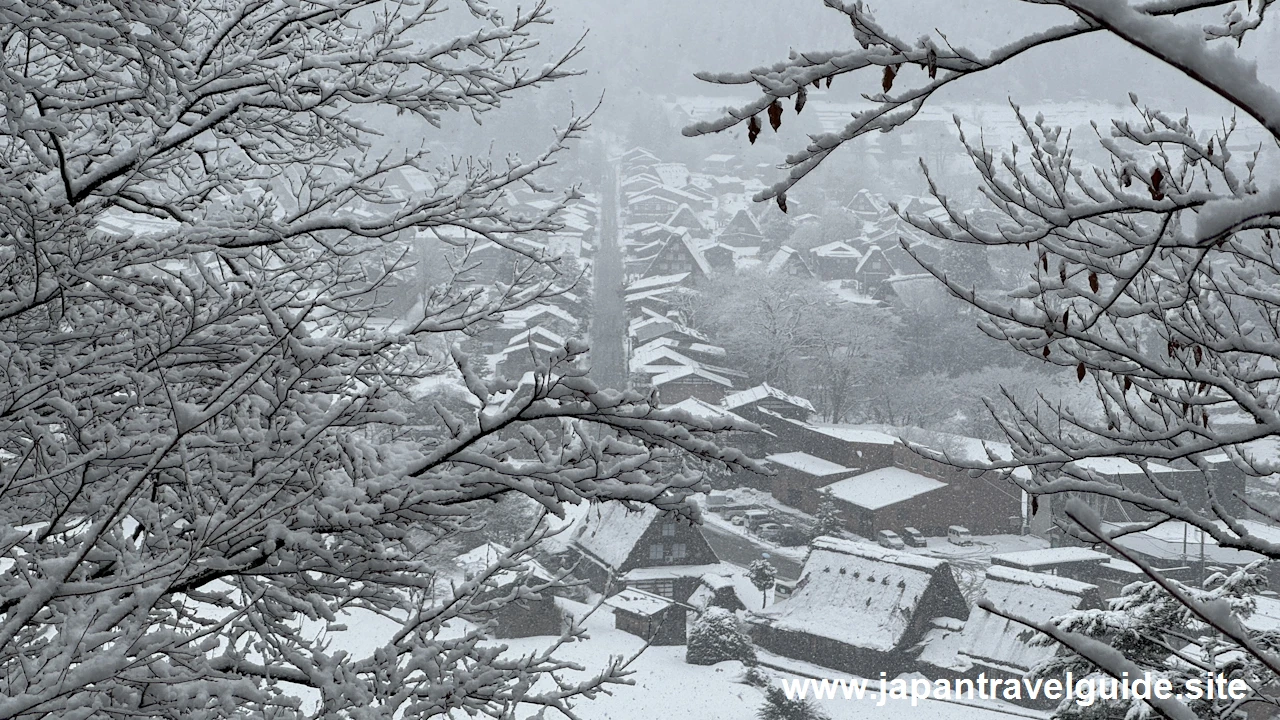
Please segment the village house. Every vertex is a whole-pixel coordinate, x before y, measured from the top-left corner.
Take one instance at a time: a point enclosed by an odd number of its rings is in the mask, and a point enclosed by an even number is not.
[[[662,161],[646,148],[634,147],[624,153],[619,159],[619,165],[624,174],[631,174],[643,170],[651,170]]]
[[[789,506],[811,514],[815,513],[820,499],[819,490],[837,480],[856,474],[858,471],[803,452],[793,451],[766,455],[766,460],[774,474],[769,477],[769,490],[775,499]]]
[[[789,246],[783,245],[775,253],[766,266],[766,271],[771,274],[778,273],[789,276],[810,279],[817,277],[810,267],[803,254]]]
[[[746,427],[750,422],[717,404],[691,397],[677,403],[668,405],[667,409],[684,411],[696,418],[716,424],[731,424],[737,427]],[[743,431],[738,430],[726,432],[723,441],[725,446],[734,448],[753,458],[761,458],[765,455],[764,444],[772,435],[769,431],[761,429],[757,432]],[[747,485],[758,484],[759,473],[748,471],[741,471],[742,475],[751,475],[750,482],[738,482],[737,485]]]
[[[843,206],[845,210],[864,222],[878,222],[891,214],[891,209],[882,196],[872,193],[867,189],[857,191],[851,199]]]
[[[1193,511],[1210,513],[1210,489],[1214,500],[1230,513],[1238,516],[1244,511],[1245,476],[1241,473],[1211,471],[1206,474],[1195,468],[1177,468],[1153,462],[1145,463],[1145,468],[1122,457],[1085,458],[1072,462],[1068,467],[1076,473],[1091,479],[1118,484],[1131,491],[1159,498],[1163,491],[1157,488],[1156,483],[1179,494]],[[1132,504],[1094,494],[1087,494],[1078,497],[1090,505],[1102,520],[1116,522],[1134,522],[1155,518],[1153,513]],[[1055,515],[1060,514],[1075,493],[1066,493],[1053,499],[1051,503]]]
[[[629,323],[637,319],[648,317],[653,313],[663,316],[678,312],[675,308],[680,305],[680,299],[685,289],[683,285],[676,284],[634,292],[628,292],[624,297],[624,303],[627,310],[627,317]]]
[[[687,204],[682,204],[673,215],[666,219],[663,224],[668,227],[686,230],[692,238],[710,238],[710,233],[701,221]]]
[[[730,272],[735,269],[738,255],[735,248],[717,242],[701,248],[701,252],[711,270],[715,272]]]
[[[845,241],[836,241],[810,249],[810,266],[818,277],[824,281],[835,280],[848,280],[855,279],[857,268],[862,258],[862,253]]]
[[[728,154],[714,154],[705,158],[702,163],[702,167],[709,173],[725,173],[734,171],[741,166],[741,160],[739,156]]]
[[[777,439],[769,444],[770,452],[800,451],[852,469],[863,471],[892,466],[894,462],[895,454],[902,445],[898,439],[883,432],[858,426],[811,423],[784,417],[763,408],[760,413],[764,421],[761,425],[768,428]]]
[[[613,610],[615,628],[644,639],[654,646],[682,645],[686,643],[687,607],[661,596],[638,589],[628,588],[605,600],[605,605]]]
[[[852,278],[856,284],[857,289],[864,294],[874,296],[878,292],[885,281],[896,273],[895,269],[890,263],[883,249],[877,246],[871,246],[866,249],[854,270]]]
[[[478,619],[493,623],[492,635],[496,638],[515,638],[547,635],[556,636],[563,631],[566,621],[563,613],[556,604],[550,588],[558,578],[536,561],[528,560],[519,567],[498,569],[486,580],[486,587],[474,598],[473,605],[510,596],[518,591],[517,585],[533,590],[534,596],[513,602],[499,604],[497,612],[486,612]],[[509,552],[507,548],[492,542],[481,545],[456,558],[465,580],[472,580],[485,572]]]
[[[882,671],[890,677],[916,669],[916,647],[932,627],[934,618],[968,619],[969,608],[946,561],[885,549],[867,544],[824,537],[816,539],[792,595],[768,608],[747,616],[751,634],[757,645],[773,653],[861,677],[879,677]]]
[[[700,368],[730,379],[746,378],[746,374],[735,370],[705,363],[683,354],[669,344],[652,342],[634,350],[629,361],[630,372],[634,374],[658,375],[684,367]]]
[[[659,393],[660,402],[665,405],[675,404],[690,398],[695,398],[708,402],[716,402],[735,389],[733,380],[702,367],[690,366],[682,366],[651,377],[649,382]]]
[[[1056,643],[1041,644],[1037,642],[1038,633],[1017,622],[975,606],[963,624],[941,622],[926,634],[918,656],[920,672],[931,678],[976,677],[983,673],[987,678],[1018,679],[1041,663],[1053,658],[1061,649]],[[1096,586],[1074,580],[996,566],[987,569],[983,590],[984,597],[999,610],[1037,622],[1045,622],[1073,611],[1102,608],[1103,604]],[[1024,698],[1023,704],[1035,704],[1028,698]]]
[[[707,262],[695,245],[691,236],[685,231],[680,236],[668,239],[653,257],[649,264],[642,273],[642,277],[659,276],[666,276],[677,273],[690,273],[688,283],[695,286],[703,281],[711,275],[711,269]]]
[[[764,236],[757,224],[746,210],[739,210],[730,221],[720,232],[716,239],[719,244],[737,247],[753,247],[758,248],[764,245]]]
[[[726,396],[722,402],[725,407],[755,422],[768,424],[769,416],[761,413],[766,410],[785,418],[804,420],[816,412],[811,402],[804,398],[784,392],[766,383]]]
[[[723,347],[669,335],[663,335],[652,339],[642,345],[634,348],[633,354],[651,352],[660,347],[666,347],[707,367],[722,366],[728,352]],[[736,371],[732,371],[735,376],[742,376]]]
[[[689,205],[694,212],[704,212],[712,201],[707,194],[694,188],[679,189],[663,185],[647,189],[627,197],[626,210],[630,222],[660,222],[672,216],[683,205]]]
[[[572,572],[587,582],[593,590],[608,595],[630,586],[681,602],[686,601],[700,583],[699,578],[708,571],[708,567],[719,564],[719,559],[703,537],[701,528],[650,505],[633,512],[620,503],[594,505],[573,532],[569,545],[571,556],[577,559]],[[658,578],[637,577],[627,580],[628,573],[635,570],[657,568],[666,571]]]
[[[578,319],[571,313],[555,305],[539,303],[504,313],[501,322],[482,330],[476,337],[492,352],[507,347],[514,337],[532,328],[540,328],[563,337],[570,337],[579,334],[580,324]]]
[[[563,351],[566,339],[552,331],[537,327],[532,327],[512,336],[507,345],[499,354],[495,369],[499,374],[508,379],[516,379],[529,372],[546,365],[550,356],[554,353]]]
[[[705,344],[708,348],[717,347],[710,345],[707,337],[700,332],[685,325],[675,318],[658,312],[641,305],[638,317],[630,320],[628,326],[628,336],[633,349],[638,350],[658,338],[668,338],[679,343],[690,343]]]

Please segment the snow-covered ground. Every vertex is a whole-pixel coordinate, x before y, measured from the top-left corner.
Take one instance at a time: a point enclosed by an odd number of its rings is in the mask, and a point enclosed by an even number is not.
[[[693,718],[700,720],[754,720],[764,697],[761,690],[741,682],[742,665],[732,661],[708,667],[686,664],[684,646],[650,647],[632,663],[631,686],[614,686],[611,693],[580,704],[576,710],[582,717],[597,720],[650,720],[668,717]],[[867,717],[882,720],[1009,720],[1016,717],[1046,717],[1022,708],[1004,708],[979,704],[924,700],[914,708],[906,701],[891,700],[879,707],[879,693],[869,693],[863,701],[839,699],[819,702],[833,720],[860,720]],[[611,656],[634,654],[642,645],[641,639],[613,628],[612,614],[598,612],[587,621],[592,638],[562,649],[562,656],[585,665],[584,676],[604,666]],[[774,680],[820,675],[840,676],[817,667],[772,656],[763,656],[765,663],[782,665],[795,673],[766,668]],[[510,652],[529,652],[544,646],[547,638],[528,638],[506,641]],[[565,716],[549,711],[545,720],[559,720]],[[586,606],[565,603],[580,612]]]

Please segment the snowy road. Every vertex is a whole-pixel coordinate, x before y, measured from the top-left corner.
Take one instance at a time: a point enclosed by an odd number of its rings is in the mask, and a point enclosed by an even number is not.
[[[603,185],[598,245],[599,249],[594,262],[590,358],[592,379],[600,386],[618,389],[625,388],[627,379],[625,349],[626,313],[622,292],[624,279],[622,258],[618,235],[617,177],[615,170],[610,166]]]
[[[773,551],[769,546],[754,542],[738,534],[717,527],[711,523],[703,523],[702,528],[704,536],[721,561],[742,567],[746,567],[756,560],[760,559],[763,553],[769,553],[769,561],[778,571],[778,578],[786,580],[794,580],[799,578],[803,563]]]

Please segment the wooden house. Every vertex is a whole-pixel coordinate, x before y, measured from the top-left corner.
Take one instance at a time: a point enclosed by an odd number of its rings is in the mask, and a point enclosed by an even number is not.
[[[643,277],[654,276],[664,276],[680,273],[690,273],[689,281],[690,285],[697,285],[711,275],[711,269],[706,260],[694,244],[691,236],[686,232],[679,236],[669,239],[652,258],[649,264],[642,273]]]
[[[815,279],[816,275],[809,266],[803,254],[789,246],[783,245],[776,252],[766,266],[766,272],[771,273],[780,273],[787,276],[811,279]]]
[[[726,378],[740,380],[746,377],[746,373],[728,368],[707,363],[684,354],[668,343],[652,342],[633,351],[629,360],[630,373],[655,376],[686,367],[700,368]]]
[[[799,451],[769,454],[765,457],[774,473],[769,479],[771,493],[778,501],[808,513],[815,513],[820,499],[819,490],[835,481],[856,474],[857,470]]]
[[[860,543],[824,537],[815,540],[792,596],[747,618],[755,644],[773,653],[861,677],[879,677],[882,671],[890,677],[915,670],[917,646],[932,627],[934,618],[968,619],[969,608],[946,561]]]
[[[741,166],[742,162],[739,156],[728,154],[714,154],[705,158],[702,163],[703,168],[710,173],[725,173],[734,171]]]
[[[783,417],[799,420],[805,420],[816,411],[811,402],[804,398],[784,392],[766,383],[726,396],[721,403],[727,408],[757,423],[757,417],[767,422],[769,416],[762,415],[760,410],[768,410]]]
[[[862,258],[862,253],[845,241],[836,241],[810,249],[810,266],[816,275],[823,280],[850,280],[855,278],[857,267]]]
[[[890,207],[883,197],[868,190],[862,189],[855,193],[853,197],[842,207],[859,219],[868,222],[877,222],[892,213]]]
[[[647,149],[640,147],[633,147],[622,154],[619,160],[619,164],[624,174],[632,174],[639,170],[651,170],[661,161],[657,156]]]
[[[693,211],[688,204],[682,204],[663,224],[669,227],[687,230],[690,236],[697,238],[708,238],[710,234],[705,226]]]
[[[628,326],[628,335],[633,348],[638,349],[659,338],[669,338],[677,342],[706,344],[710,347],[707,337],[700,332],[688,327],[675,318],[642,306],[638,316],[630,320]]]
[[[681,189],[664,186],[657,186],[629,196],[626,201],[626,210],[630,222],[660,222],[672,216],[682,205],[687,204],[696,212],[704,211],[711,201],[705,194],[694,189]]]
[[[660,402],[664,405],[671,405],[694,397],[707,402],[716,402],[735,389],[733,380],[702,367],[690,366],[682,366],[651,377],[650,384],[659,391]]]
[[[515,379],[546,364],[550,356],[558,351],[562,352],[565,344],[565,338],[549,330],[533,326],[512,337],[505,348],[500,353],[495,368],[504,378]]]
[[[493,623],[493,636],[497,638],[515,638],[548,635],[559,635],[565,627],[565,618],[549,589],[556,577],[537,562],[530,560],[515,568],[498,569],[490,575],[483,588],[476,596],[473,602],[478,604],[493,599],[511,596],[518,591],[518,585],[528,589],[532,596],[501,604],[495,612],[485,612],[478,619]],[[466,580],[472,580],[496,565],[508,554],[508,549],[495,543],[485,543],[455,559]]]
[[[667,409],[683,411],[698,419],[717,424],[731,423],[734,427],[747,427],[750,422],[720,406],[695,398],[688,398],[680,402],[667,405]],[[722,445],[734,448],[753,458],[760,458],[766,454],[764,444],[773,435],[767,430],[762,429],[757,432],[741,430],[726,431]],[[744,471],[756,477],[749,478],[751,482],[742,484],[759,484],[758,472]]]
[[[766,428],[778,439],[769,445],[771,453],[800,451],[858,471],[865,471],[894,465],[895,449],[902,445],[897,438],[882,432],[854,425],[811,423],[783,417],[764,408],[758,415],[761,419],[756,423]]]
[[[719,564],[719,559],[703,537],[700,527],[648,505],[637,511],[628,510],[622,503],[612,502],[593,506],[574,530],[568,546],[578,560],[573,574],[583,578],[595,591],[607,594],[617,591],[626,584],[624,578],[629,572],[641,568],[674,568],[682,566],[703,566]],[[641,588],[668,596],[680,602],[687,600],[698,584],[697,575],[680,580],[673,578],[669,588],[658,582]]]
[[[629,588],[605,600],[605,604],[613,610],[616,628],[641,638],[655,646],[684,645],[686,641],[687,609],[684,605],[663,597],[639,589]]]
[[[760,247],[764,245],[764,236],[756,222],[746,210],[739,210],[720,232],[716,239],[717,243],[735,247]]]
[[[962,625],[942,624],[928,632],[921,644],[918,659],[921,672],[932,678],[977,677],[983,673],[988,678],[1018,679],[1040,664],[1052,658],[1062,650],[1057,643],[1040,644],[1036,639],[1044,637],[1020,623],[975,606]],[[982,593],[997,609],[1038,622],[1045,622],[1073,611],[1102,608],[1104,603],[1094,585],[1070,579],[998,566],[988,567]]]
[[[891,264],[883,249],[877,246],[872,246],[866,249],[854,270],[853,278],[860,292],[873,297],[885,281],[897,272]]]
[[[736,267],[737,254],[734,248],[717,242],[702,248],[701,252],[711,270],[715,272],[732,272]]]

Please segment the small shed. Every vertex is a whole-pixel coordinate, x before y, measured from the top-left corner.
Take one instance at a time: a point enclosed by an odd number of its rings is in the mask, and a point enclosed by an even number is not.
[[[616,628],[642,638],[656,646],[669,645],[682,645],[686,643],[687,608],[668,599],[639,589],[629,588],[605,600],[606,605],[613,609]]]

